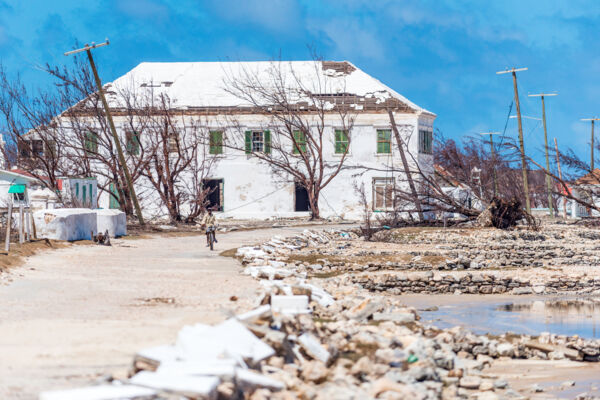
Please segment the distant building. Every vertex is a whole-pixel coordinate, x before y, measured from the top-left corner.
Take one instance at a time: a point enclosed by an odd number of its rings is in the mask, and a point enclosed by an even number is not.
[[[402,171],[402,164],[394,141],[388,110],[392,110],[397,125],[402,127],[402,134],[412,156],[411,161],[419,163],[422,170],[433,171],[433,123],[436,115],[417,105],[347,61],[301,61],[283,62],[214,62],[142,63],[123,76],[106,85],[109,103],[115,109],[114,118],[118,133],[129,152],[129,140],[134,137],[138,146],[145,141],[144,132],[132,132],[128,121],[136,115],[121,106],[114,94],[129,87],[153,97],[165,93],[173,103],[173,111],[185,116],[187,122],[200,121],[210,133],[212,144],[203,151],[215,155],[216,161],[208,177],[203,178],[203,184],[212,190],[209,200],[210,206],[219,211],[220,217],[251,218],[309,216],[309,206],[306,190],[298,184],[292,176],[274,178],[273,169],[263,161],[258,160],[252,153],[270,151],[271,131],[264,129],[269,117],[255,112],[226,90],[223,83],[227,76],[235,76],[247,69],[257,72],[257,76],[267,76],[266,71],[274,65],[289,69],[289,83],[294,79],[307,80],[316,71],[330,83],[318,95],[333,99],[346,98],[356,102],[354,112],[356,116],[352,132],[352,140],[348,142],[348,134],[342,131],[335,112],[327,114],[326,138],[324,159],[335,163],[343,149],[350,144],[345,167],[322,192],[319,205],[323,217],[361,218],[362,210],[359,197],[353,189],[354,182],[363,183],[373,210],[382,212],[391,211],[394,206],[394,187],[407,182],[402,173],[392,174],[391,170]],[[160,215],[163,206],[160,197],[144,177],[139,177],[135,184],[144,213],[150,216]],[[97,176],[99,192],[92,190],[92,195],[101,208],[117,208],[115,182],[110,181],[110,174],[104,173]],[[233,127],[223,122],[234,117],[242,125],[234,128],[246,132],[246,151],[233,150],[221,144],[229,138]],[[81,182],[71,181],[69,191],[84,202],[89,198],[87,183]],[[294,149],[290,140],[288,154],[293,155]],[[33,147],[36,139],[33,134],[30,139]],[[44,147],[37,143],[40,152]]]

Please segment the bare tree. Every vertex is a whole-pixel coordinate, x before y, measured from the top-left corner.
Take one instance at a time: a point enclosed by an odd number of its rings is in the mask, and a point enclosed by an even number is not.
[[[344,92],[342,88],[335,91],[328,76],[323,73],[320,62],[315,59],[311,70],[299,72],[294,70],[290,64],[274,61],[266,71],[255,71],[247,67],[238,74],[229,73],[224,83],[225,90],[247,104],[247,112],[264,116],[263,122],[258,126],[249,128],[237,117],[229,116],[232,137],[227,138],[224,143],[226,147],[241,151],[270,165],[275,175],[286,181],[291,179],[307,191],[312,220],[320,218],[319,200],[321,192],[343,169],[349,150],[356,111],[357,97]],[[330,157],[327,153],[331,143],[336,157]],[[335,82],[339,85],[344,77],[337,77]],[[336,127],[332,133],[328,127],[332,124]],[[241,105],[238,110],[244,112]]]

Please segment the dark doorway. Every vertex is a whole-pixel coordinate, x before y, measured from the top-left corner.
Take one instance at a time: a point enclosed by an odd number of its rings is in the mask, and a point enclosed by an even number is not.
[[[206,208],[210,208],[214,211],[223,211],[223,203],[224,205],[223,196],[223,179],[203,179],[203,185],[205,189],[209,189],[209,192],[207,198],[208,203]]]
[[[306,188],[302,186],[299,182],[295,182],[295,211],[299,212],[300,211],[310,211],[310,206],[308,194]]]

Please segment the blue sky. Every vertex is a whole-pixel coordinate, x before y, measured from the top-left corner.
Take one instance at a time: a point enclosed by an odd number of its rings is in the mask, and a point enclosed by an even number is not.
[[[571,147],[581,156],[588,154],[590,126],[578,119],[600,114],[600,4],[597,0],[535,1],[363,0],[329,1],[293,0],[86,0],[0,0],[0,59],[9,72],[21,74],[26,84],[32,86],[49,84],[49,79],[35,67],[43,63],[60,64],[70,61],[61,54],[78,42],[101,41],[108,36],[112,45],[95,52],[103,81],[110,81],[144,61],[266,60],[279,57],[296,60],[309,58],[308,44],[327,59],[348,60],[438,116],[435,125],[448,137],[457,138],[483,131],[503,129],[509,105],[514,95],[510,75],[498,75],[494,72],[513,66],[530,68],[518,75],[523,115],[541,116],[540,99],[527,97],[528,93],[557,91],[559,96],[547,99],[549,136],[558,138],[559,145]],[[524,124],[527,152],[540,156],[543,147],[543,130],[539,122],[527,119]],[[510,120],[508,130],[509,135],[516,135],[516,120]]]

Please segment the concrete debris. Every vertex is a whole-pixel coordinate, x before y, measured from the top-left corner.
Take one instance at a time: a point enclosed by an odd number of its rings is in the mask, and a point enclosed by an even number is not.
[[[65,208],[61,209],[43,210],[35,211],[33,214],[38,237],[56,240],[70,241],[83,240],[92,240],[90,233],[97,234],[97,217],[94,210],[82,208]]]
[[[39,400],[123,400],[132,399],[149,398],[157,394],[156,390],[132,385],[99,385],[89,387],[63,390],[49,391],[40,393]]]
[[[217,387],[220,381],[217,377],[209,376],[198,376],[170,373],[162,373],[146,371],[141,371],[129,379],[130,384],[178,394],[183,396],[206,400],[216,400],[217,396]]]
[[[323,363],[327,363],[330,358],[330,354],[327,350],[323,348],[320,342],[316,337],[309,333],[305,333],[298,337],[298,341],[307,354],[308,354],[315,359],[322,361]]]
[[[308,307],[309,302],[309,298],[305,295],[291,296],[273,295],[271,298],[271,304],[272,312],[277,313],[293,315],[300,314],[308,314],[312,311]]]

